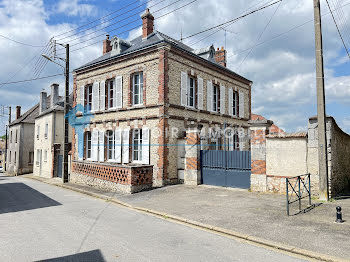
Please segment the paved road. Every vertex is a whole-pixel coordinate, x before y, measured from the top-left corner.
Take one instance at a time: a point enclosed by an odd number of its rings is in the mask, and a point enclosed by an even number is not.
[[[19,177],[12,177],[0,176],[0,261],[90,261],[222,261],[300,261],[300,259],[218,235],[203,231],[138,212],[68,190],[39,182]]]

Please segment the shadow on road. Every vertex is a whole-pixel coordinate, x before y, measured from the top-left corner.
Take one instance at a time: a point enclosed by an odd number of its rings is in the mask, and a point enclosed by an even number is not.
[[[0,183],[0,214],[29,210],[48,207],[61,205],[62,204],[52,199],[32,188],[23,183]]]
[[[89,251],[72,255],[61,257],[56,258],[48,259],[37,261],[38,262],[59,262],[57,261],[64,262],[105,262],[104,258],[100,250],[91,250],[93,251]]]

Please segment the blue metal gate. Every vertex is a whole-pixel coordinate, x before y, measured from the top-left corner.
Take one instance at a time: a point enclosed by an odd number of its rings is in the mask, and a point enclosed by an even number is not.
[[[201,150],[200,154],[202,181],[203,184],[228,187],[232,187],[248,189],[250,188],[251,162],[251,151],[231,151],[209,150]]]

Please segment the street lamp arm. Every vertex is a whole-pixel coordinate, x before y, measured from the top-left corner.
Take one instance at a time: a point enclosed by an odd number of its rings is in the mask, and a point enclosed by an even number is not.
[[[42,58],[43,57],[48,60],[62,67],[62,68],[66,68],[60,64],[56,62],[48,56],[46,54],[42,54]],[[64,59],[60,58],[58,58],[63,60],[66,61]]]

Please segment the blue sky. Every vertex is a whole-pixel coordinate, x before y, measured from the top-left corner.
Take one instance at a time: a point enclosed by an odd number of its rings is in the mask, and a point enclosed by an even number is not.
[[[253,111],[273,120],[276,124],[290,132],[307,129],[307,118],[316,114],[314,41],[313,21],[294,29],[293,28],[313,19],[313,10],[312,1],[298,0],[288,0],[227,26],[226,49],[228,53],[228,67],[253,81],[252,104]],[[142,1],[132,4],[133,0],[111,0],[107,1],[89,0],[2,0],[0,4],[0,34],[30,45],[45,45],[51,37],[72,30],[72,31],[55,39],[76,34],[60,41],[70,41],[72,51],[79,47],[85,47],[71,54],[71,70],[102,55],[102,42],[107,31],[121,27],[109,34],[131,40],[140,34],[140,28],[129,30],[141,23],[140,14],[148,6],[158,4],[150,9],[156,18],[192,1],[190,0],[164,0]],[[325,73],[327,114],[334,116],[339,126],[350,133],[350,61],[342,45],[331,16],[326,14],[328,10],[324,0],[322,0]],[[156,29],[178,39],[181,33],[186,36],[227,21],[271,1],[251,0],[232,1],[198,0],[197,1],[173,13],[155,21]],[[40,49],[18,44],[0,37],[0,56],[3,60],[0,66],[0,82],[14,81],[31,78],[39,74],[43,61],[39,60]],[[63,93],[64,80],[62,76],[18,84],[4,85],[0,87],[0,105],[22,105],[22,113],[38,102],[41,89],[49,90],[50,83],[60,83],[60,93]],[[183,41],[195,49],[213,44],[216,48],[225,45],[224,30],[220,31],[210,36],[206,33]],[[348,28],[350,24],[350,9],[349,0],[339,0],[339,5],[347,5],[339,9],[335,14],[347,44],[350,48],[350,36]],[[130,6],[117,13],[104,19],[104,24],[87,31],[73,30],[77,27],[106,15],[130,4]],[[43,76],[61,73],[61,68],[48,62],[39,75]],[[0,118],[0,134],[4,133],[5,118]],[[138,18],[140,22],[122,26]],[[87,42],[81,43],[100,34],[103,35]],[[255,46],[251,51],[237,52]],[[95,42],[99,42],[86,48],[86,44]],[[114,16],[119,16],[111,21],[105,20]],[[157,12],[157,10],[170,4],[172,5]],[[106,29],[100,28],[108,25],[112,25]],[[281,32],[286,34],[276,38]],[[79,37],[78,41],[72,41],[75,37]],[[29,64],[24,63],[34,57]],[[89,27],[99,24],[94,22]],[[114,25],[117,20],[123,20]],[[124,30],[130,31],[120,34]],[[330,0],[331,4],[336,1]]]

